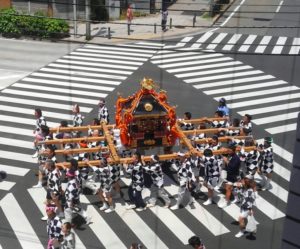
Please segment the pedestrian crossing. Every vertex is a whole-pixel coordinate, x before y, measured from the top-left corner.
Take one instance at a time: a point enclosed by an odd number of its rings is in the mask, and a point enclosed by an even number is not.
[[[241,53],[260,54],[283,55],[298,55],[300,50],[300,38],[287,37],[283,36],[270,36],[268,35],[262,36],[251,34],[239,34],[219,32],[213,32],[209,31],[202,34],[195,36],[189,36],[185,37],[180,41],[173,45],[166,45],[162,48],[167,49],[173,49],[190,51],[195,50],[204,50],[220,52],[225,53]]]
[[[95,243],[101,248],[128,248],[130,241],[126,241],[120,234],[125,232],[113,226],[109,223],[116,220],[123,223],[136,238],[148,248],[169,248],[173,245],[164,237],[164,233],[159,228],[153,229],[149,223],[149,217],[163,223],[165,228],[176,238],[176,243],[180,242],[183,246],[187,244],[188,238],[197,233],[197,229],[201,227],[205,228],[209,234],[216,237],[231,233],[235,233],[238,228],[232,225],[232,220],[237,220],[239,213],[239,208],[237,204],[231,204],[223,209],[217,208],[217,205],[205,206],[202,204],[205,200],[200,199],[195,202],[193,207],[188,205],[182,209],[173,211],[169,209],[163,208],[160,204],[141,213],[134,210],[126,210],[124,200],[120,199],[116,199],[115,212],[108,214],[101,212],[93,199],[88,196],[82,195],[81,202],[86,206],[88,215],[92,216],[92,223],[87,227],[99,241]],[[30,197],[30,201],[27,197],[27,203],[18,201],[14,195],[8,191],[0,188],[0,191],[7,191],[6,195],[0,200],[0,208],[8,221],[10,227],[5,229],[11,229],[14,233],[21,247],[19,248],[44,248],[46,237],[40,237],[30,219],[23,210],[25,208],[40,211],[36,215],[36,219],[41,227],[46,226],[43,221],[39,221],[41,217],[45,215],[45,211],[43,201],[46,195],[45,188],[30,188],[25,190]],[[256,218],[259,223],[269,221],[274,221],[284,217],[284,210],[270,203],[265,197],[273,195],[286,204],[287,200],[287,190],[283,189],[275,179],[272,183],[272,189],[267,192],[260,192],[259,196],[256,200],[256,205],[254,210]],[[173,205],[176,201],[177,191],[177,184],[169,176],[165,176],[165,188],[171,197]],[[77,248],[90,248],[92,242],[79,230],[74,230],[77,243]],[[5,165],[3,169],[18,176],[23,176],[27,174],[29,170],[19,167]],[[291,154],[274,143],[274,151],[279,157],[290,162]],[[123,174],[121,178],[123,192],[128,185],[131,179],[125,178]],[[143,189],[143,198],[146,199],[150,197],[150,189]],[[220,201],[225,197],[221,194],[216,194],[214,198],[216,203]],[[202,186],[200,191],[207,196],[207,189]],[[189,221],[197,224],[197,228],[190,226]],[[284,168],[276,162],[274,169],[279,168]],[[255,176],[259,182],[259,176]],[[155,240],[155,247],[152,246]],[[277,176],[281,178],[282,174]],[[289,172],[288,168],[284,169]],[[277,181],[281,182],[282,178]]]
[[[235,111],[242,116],[248,113],[254,116],[252,122],[258,125],[264,125],[266,131],[272,134],[286,133],[296,130],[296,125],[299,108],[300,89],[296,86],[291,85],[286,81],[278,79],[274,76],[265,73],[230,57],[219,53],[206,54],[202,52],[170,51],[160,51],[151,58],[151,62],[182,80],[196,89],[203,91],[203,93],[211,97],[217,101],[223,96],[228,102],[228,107]]]
[[[140,42],[138,48],[127,45],[110,48],[103,46],[88,45],[75,50],[24,78],[7,88],[1,91],[0,106],[1,113],[0,118],[0,161],[7,160],[5,164],[1,163],[0,168],[16,179],[27,176],[30,171],[36,168],[36,159],[31,158],[34,120],[33,113],[34,107],[40,107],[45,115],[50,126],[56,126],[62,118],[68,121],[72,119],[71,108],[74,103],[79,103],[82,113],[87,116],[97,104],[99,98],[108,96],[117,87],[131,74],[151,58],[152,63],[167,70],[178,70],[171,73],[180,74],[192,74],[188,76],[180,75],[183,80],[192,79],[194,70],[206,70],[207,73],[195,75],[200,81],[204,78],[211,77],[209,71],[215,70],[212,65],[217,65],[218,74],[225,75],[229,73],[224,68],[233,69],[239,67],[245,67],[240,69],[241,73],[249,72],[250,78],[244,78],[250,83],[258,80],[264,82],[264,87],[281,86],[288,83],[277,81],[274,76],[264,75],[262,71],[256,70],[221,54],[203,54],[190,51],[175,52],[171,50],[160,50],[165,44],[144,43]],[[132,241],[140,241],[148,248],[172,248],[176,243],[181,249],[185,246],[189,237],[199,233],[199,226],[204,235],[217,237],[236,232],[238,228],[232,225],[232,221],[237,219],[239,212],[239,207],[234,203],[222,210],[215,205],[207,207],[202,204],[203,200],[197,200],[193,208],[189,206],[179,210],[173,211],[159,206],[140,213],[133,210],[126,210],[124,201],[116,200],[116,212],[109,214],[101,213],[94,199],[89,196],[82,196],[81,201],[87,208],[87,213],[93,217],[93,223],[86,227],[86,231],[76,231],[77,248],[105,248],[129,248]],[[14,234],[20,248],[44,248],[47,242],[46,235],[46,225],[39,218],[45,215],[43,200],[45,196],[45,189],[24,188],[24,195],[29,197],[27,202],[20,202],[13,191],[18,182],[10,179],[0,182],[0,220],[7,220],[9,230]],[[270,196],[275,197],[285,206],[287,199],[287,190],[280,185],[281,181],[289,181],[292,158],[291,154],[275,144],[274,149],[276,154],[290,165],[286,167],[275,161],[274,171],[277,177],[272,184],[273,189],[262,194],[258,201],[257,210],[257,220],[263,222],[272,222],[284,217],[284,207],[277,207],[275,203],[269,201]],[[236,84],[236,92],[243,91],[242,78],[248,75],[235,73],[228,81],[227,85]],[[172,198],[173,205],[177,197],[177,185],[171,178],[167,177],[166,182],[166,189]],[[256,106],[257,115],[271,113],[271,108],[264,106]],[[38,210],[35,218],[28,217],[25,209]],[[298,108],[298,102],[286,103],[285,107]],[[225,92],[211,92],[206,94],[214,97]],[[203,89],[200,83],[190,82],[197,89]],[[143,198],[149,197],[149,189],[143,191]],[[122,178],[124,189],[128,184],[128,179]],[[211,80],[212,84],[221,86],[220,81]],[[206,189],[202,186],[201,191],[206,196]],[[220,200],[224,197],[217,194],[216,199]],[[247,90],[256,89],[249,84]],[[297,91],[290,86],[288,91]],[[42,237],[38,230],[45,231]],[[179,70],[186,66],[187,70]],[[210,91],[216,90],[214,85]],[[186,45],[180,43],[180,48]],[[199,64],[205,68],[199,69]],[[250,72],[255,72],[253,78]],[[206,80],[202,84],[208,84]],[[186,39],[183,43],[190,41]]]

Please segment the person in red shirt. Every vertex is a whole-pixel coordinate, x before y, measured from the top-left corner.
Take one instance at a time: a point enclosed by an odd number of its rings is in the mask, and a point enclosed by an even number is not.
[[[133,11],[130,4],[129,3],[126,16],[127,18],[127,23],[130,24],[131,24],[131,23],[133,19]]]

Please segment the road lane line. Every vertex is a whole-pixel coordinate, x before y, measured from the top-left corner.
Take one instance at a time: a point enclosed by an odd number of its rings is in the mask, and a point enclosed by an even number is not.
[[[184,80],[184,82],[189,83],[193,83],[204,82],[206,81],[220,79],[231,78],[243,76],[253,75],[257,74],[261,74],[264,73],[260,70],[251,70],[253,71],[239,72],[240,73],[234,72],[226,74],[219,75],[213,76],[203,77],[199,78],[195,78]]]
[[[258,45],[255,51],[255,53],[263,53],[265,50],[270,41],[271,41],[272,37],[273,36],[264,36],[261,41],[259,47]]]
[[[279,12],[281,7],[283,3],[283,0],[279,3],[279,4],[275,12],[278,13]]]
[[[15,90],[10,88],[2,91],[3,93],[7,93],[11,94],[24,96],[28,97],[32,97],[48,99],[60,100],[68,102],[77,103],[89,104],[93,105],[97,105],[99,101],[100,100],[95,100],[86,98],[82,98],[74,97],[68,94],[69,95],[64,96],[60,95],[56,95],[47,93],[41,93],[29,91],[25,91]]]
[[[289,86],[287,87],[283,87],[272,89],[263,90],[259,91],[247,92],[248,93],[234,94],[225,96],[221,96],[223,97],[227,100],[231,100],[240,99],[251,97],[260,96],[277,93],[289,92],[294,91],[300,90],[297,86]],[[214,98],[217,100],[220,98],[218,97]]]
[[[246,40],[245,40],[243,44],[239,49],[238,51],[241,52],[247,52],[250,47],[250,46],[254,41],[256,39],[257,35],[249,35]]]
[[[179,74],[174,75],[179,78],[190,77],[204,75],[210,74],[214,74],[226,72],[232,72],[233,76],[234,75],[236,71],[244,70],[248,69],[252,69],[254,67],[246,65],[242,66],[235,66],[222,69],[210,70],[198,72],[189,73]]]
[[[294,54],[298,55],[300,50],[300,38],[294,38],[293,41],[291,48],[289,52],[289,54]]]
[[[197,89],[204,89],[212,87],[222,86],[222,87],[226,85],[231,85],[235,84],[251,82],[255,81],[259,81],[271,79],[274,79],[275,77],[271,75],[264,75],[262,76],[258,76],[250,77],[239,79],[235,79],[224,81],[222,80],[214,82],[201,84],[195,85],[192,86],[196,88]]]
[[[214,50],[219,44],[228,34],[226,33],[219,33],[215,39],[205,48],[208,49]],[[215,34],[217,34],[216,32]]]
[[[231,62],[217,63],[211,64],[198,66],[188,67],[179,68],[167,70],[169,73],[184,72],[196,70],[200,70],[214,68],[222,67],[233,66],[240,65],[243,63],[239,61],[229,61]]]
[[[23,249],[44,249],[44,245],[41,242],[37,236],[25,214],[22,210],[18,202],[15,198],[12,193],[8,193],[0,202],[0,206],[4,214],[16,236]]]
[[[234,34],[230,40],[229,39],[228,44],[223,47],[222,50],[228,51],[232,49],[233,46],[237,43],[240,38],[241,38],[242,34]]]
[[[205,34],[203,35],[193,44],[192,44],[191,48],[195,48],[196,49],[201,47],[202,43],[204,43],[210,36],[214,34],[213,32],[205,32],[207,33],[203,33]]]
[[[265,83],[251,84],[240,86],[234,86],[226,88],[220,88],[220,89],[204,91],[205,94],[209,95],[225,93],[232,92],[240,91],[244,90],[257,89],[272,86],[287,84],[287,82],[280,80],[276,81],[266,82]]]
[[[33,100],[18,98],[9,97],[5,96],[1,96],[0,103],[1,101],[5,102],[22,104],[22,106],[27,105],[42,107],[52,108],[58,110],[56,109],[63,110],[72,110],[72,105],[68,105],[49,102],[45,102]],[[92,111],[92,108],[91,108],[80,106],[80,111],[83,113],[88,113]]]
[[[266,131],[270,133],[271,134],[276,134],[288,132],[297,130],[297,123],[292,123],[294,124],[290,124],[279,126],[266,129]]]
[[[0,190],[9,191],[10,191],[12,187],[16,184],[15,182],[7,181],[0,181]],[[0,165],[0,169],[2,170],[2,168]]]
[[[300,93],[296,93],[292,94],[287,94],[279,96],[274,97],[270,97],[266,98],[266,97],[259,99],[260,100],[257,99],[246,101],[237,102],[233,103],[228,103],[228,107],[233,109],[236,108],[245,107],[253,105],[259,105],[267,103],[272,103],[278,101],[289,101],[296,98],[296,99],[300,98]]]
[[[2,165],[1,163],[0,170],[6,171],[5,172],[9,175],[24,176],[31,170],[23,168],[19,167],[17,167],[6,165]]]
[[[280,54],[282,51],[284,47],[283,45],[284,45],[287,39],[287,37],[279,37],[276,43],[276,44],[273,49],[271,53],[274,54]]]
[[[253,122],[258,125],[271,123],[275,122],[288,120],[291,119],[296,119],[298,116],[299,112],[297,111],[298,112],[286,113],[278,115],[268,116],[264,118],[262,118],[254,119]]]

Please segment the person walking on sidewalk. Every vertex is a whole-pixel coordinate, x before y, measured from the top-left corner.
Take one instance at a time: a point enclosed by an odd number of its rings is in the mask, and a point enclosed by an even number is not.
[[[163,32],[167,31],[166,24],[167,24],[168,12],[167,8],[165,6],[162,10],[162,19],[161,23],[162,31],[165,31]]]
[[[133,11],[131,7],[131,4],[128,5],[126,16],[127,18],[127,24],[131,25],[131,23],[133,19]]]

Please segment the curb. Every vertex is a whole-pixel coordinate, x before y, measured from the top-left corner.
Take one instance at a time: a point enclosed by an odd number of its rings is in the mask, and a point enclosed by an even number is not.
[[[229,4],[227,4],[220,14],[216,15],[215,19],[214,17],[213,20],[213,26],[223,15],[232,5],[236,0],[231,0]]]

